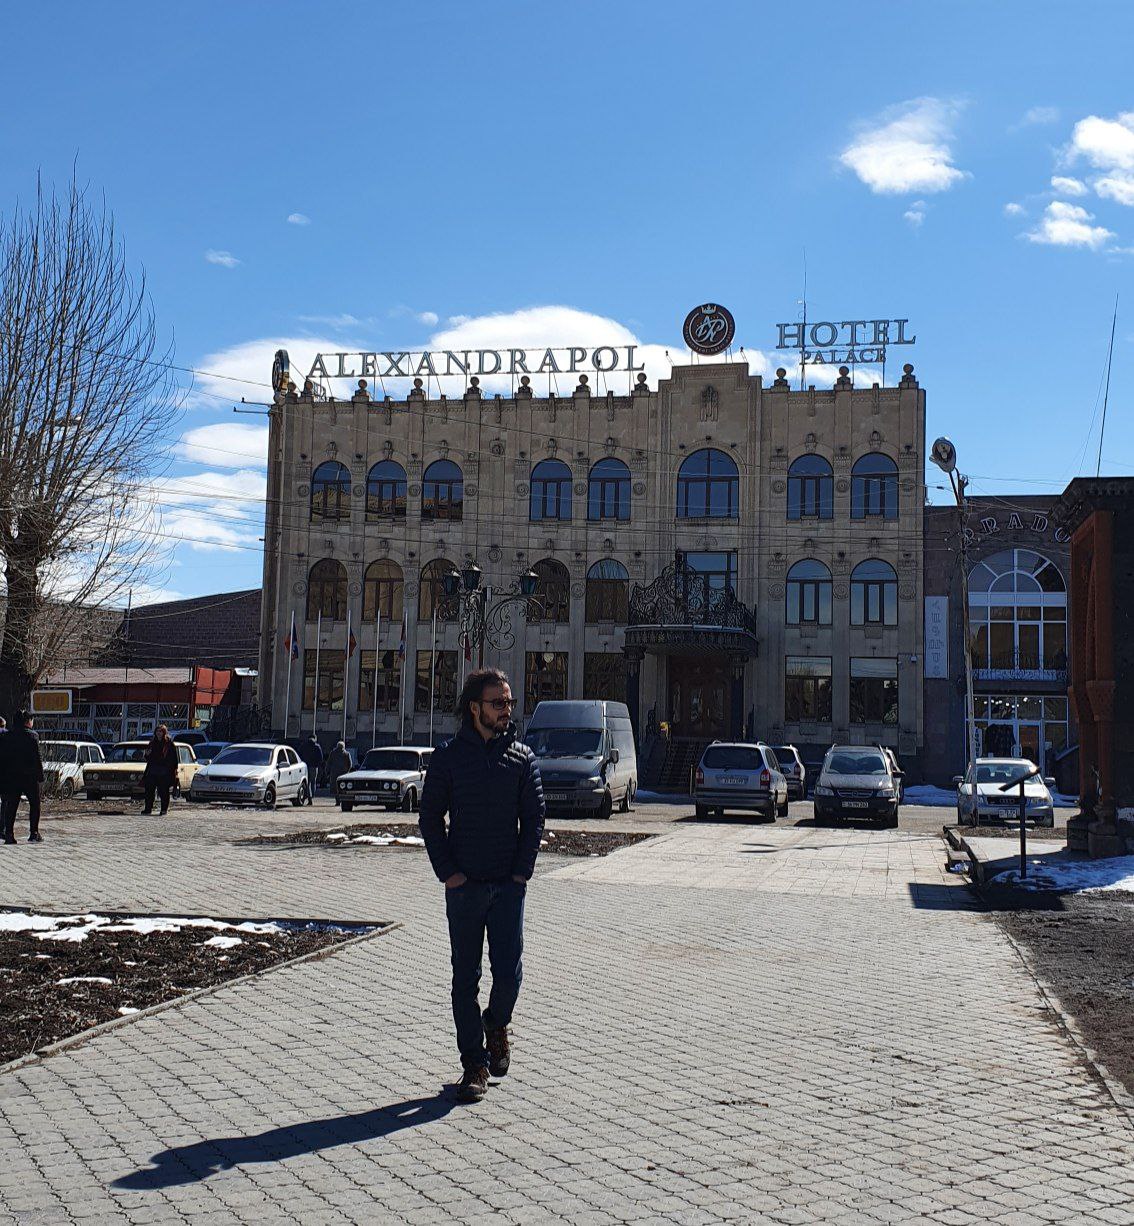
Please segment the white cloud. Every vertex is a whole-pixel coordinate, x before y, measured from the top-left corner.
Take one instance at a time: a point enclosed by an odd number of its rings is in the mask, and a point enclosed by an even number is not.
[[[207,471],[166,478],[153,482],[145,496],[152,498],[160,514],[161,530],[165,535],[186,538],[184,543],[194,550],[206,550],[234,546],[259,547],[263,525],[263,501],[266,490],[266,478],[263,472],[251,467],[245,467],[231,472]]]
[[[194,428],[184,433],[172,450],[176,458],[186,461],[206,464],[226,469],[246,469],[255,464],[266,465],[268,434],[268,425],[253,425],[230,421],[225,421]]]
[[[205,252],[205,258],[207,262],[229,268],[236,267],[241,261],[237,258],[227,251],[210,249]]]
[[[1006,217],[1019,217],[1026,214],[1025,208],[1017,202],[1009,202],[1004,205],[1003,211]]]
[[[1042,218],[1034,228],[1023,235],[1032,243],[1069,247],[1085,247],[1096,251],[1115,235],[1102,226],[1092,226],[1093,215],[1084,208],[1061,201],[1053,201],[1047,207]]]
[[[913,202],[903,214],[903,219],[915,229],[919,228],[923,224],[926,214],[926,203],[922,200],[918,200]]]
[[[1134,170],[1134,112],[1121,113],[1113,120],[1091,115],[1075,124],[1066,155],[1072,160],[1083,156],[1095,167],[1104,170],[1121,169]]]
[[[1109,175],[1101,176],[1093,180],[1093,186],[1097,194],[1101,197],[1110,199],[1124,206],[1134,207],[1134,174],[1124,174],[1120,172],[1115,172]]]
[[[436,326],[439,321],[439,317],[435,312],[429,311],[425,311],[417,314],[416,319],[421,323],[427,326]]]
[[[1018,123],[1014,126],[1014,130],[1024,127],[1051,124],[1057,122],[1060,117],[1060,111],[1058,107],[1052,106],[1035,106],[1028,109]]]
[[[953,123],[961,108],[957,102],[925,97],[905,102],[884,112],[875,123],[864,128],[840,155],[840,162],[853,171],[864,184],[877,194],[897,194],[911,192],[938,192],[947,190],[968,175],[954,166],[950,145]]]
[[[307,216],[298,212],[292,212],[286,219],[289,224],[300,226],[306,226],[311,224],[311,219]]]
[[[349,313],[326,315],[300,315],[296,318],[301,322],[333,328],[356,328],[372,326],[377,322],[371,317],[364,319]]]
[[[459,314],[450,316],[447,321],[449,326],[454,327],[458,326],[466,322],[473,317],[466,315]]]
[[[1062,176],[1053,176],[1050,181],[1053,191],[1062,196],[1081,197],[1088,194],[1088,187],[1080,180],[1072,177]]]
[[[421,311],[403,305],[392,308],[388,313],[392,318],[407,317],[427,327],[435,327],[439,321],[438,313],[429,310]]]

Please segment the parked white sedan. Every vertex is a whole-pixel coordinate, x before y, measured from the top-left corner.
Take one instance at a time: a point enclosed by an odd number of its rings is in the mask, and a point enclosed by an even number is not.
[[[1019,787],[1003,792],[1002,787],[1037,769],[1034,763],[1024,758],[978,758],[975,764],[975,781],[971,769],[965,776],[955,776],[954,781],[958,787],[957,810],[959,824],[966,825],[1018,820],[1019,810]],[[1055,785],[1054,779],[1034,775],[1024,783],[1026,820],[1044,826],[1054,826],[1054,803],[1050,788]]]
[[[273,809],[278,800],[289,799],[295,807],[305,803],[309,795],[307,768],[291,747],[264,743],[245,743],[228,746],[207,765],[196,772],[189,793],[190,801],[200,803],[215,801],[261,805]]]
[[[357,805],[380,805],[389,810],[400,809],[408,813],[417,809],[429,759],[433,751],[429,747],[398,747],[375,748],[368,751],[358,769],[338,777],[335,798],[344,812],[349,812]]]

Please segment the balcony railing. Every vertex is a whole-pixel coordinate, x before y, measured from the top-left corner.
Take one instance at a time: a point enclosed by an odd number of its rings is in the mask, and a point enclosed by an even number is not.
[[[982,663],[978,660],[974,661],[974,676],[977,680],[1039,682],[1058,684],[1067,684],[1068,670],[1066,662],[1059,657],[1052,661],[1042,661],[1037,653],[1027,652],[996,653]]]
[[[632,587],[629,602],[629,624],[633,626],[668,625],[709,627],[744,630],[755,634],[755,615],[730,589],[711,586],[703,574],[674,562],[669,566],[649,585]]]

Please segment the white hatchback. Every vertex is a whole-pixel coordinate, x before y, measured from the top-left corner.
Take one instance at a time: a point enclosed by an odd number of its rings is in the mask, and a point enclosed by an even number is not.
[[[278,800],[289,799],[295,807],[304,804],[310,795],[307,768],[291,747],[264,743],[242,743],[228,746],[194,775],[188,800],[198,803],[213,801],[262,805],[267,808],[274,808]]]

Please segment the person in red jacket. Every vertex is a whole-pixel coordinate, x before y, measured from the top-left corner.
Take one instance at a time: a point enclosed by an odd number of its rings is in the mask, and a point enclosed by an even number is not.
[[[515,704],[506,675],[497,669],[481,669],[469,674],[458,705],[463,725],[455,737],[432,754],[419,804],[419,826],[435,875],[444,885],[452,959],[452,1007],[464,1073],[456,1093],[461,1102],[482,1100],[491,1076],[504,1077],[510,1065],[509,1025],[522,980],[523,922],[527,883],[533,874],[544,824],[545,806],[538,764],[530,748],[521,742],[511,716]],[[486,933],[493,985],[486,1010],[481,1012],[477,995]]]
[[[178,760],[177,747],[169,737],[167,725],[162,724],[157,727],[145,753],[146,766],[143,775],[144,799],[143,815],[152,815],[155,794],[161,799],[160,815],[166,815],[169,806],[171,789],[176,785]]]

